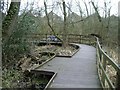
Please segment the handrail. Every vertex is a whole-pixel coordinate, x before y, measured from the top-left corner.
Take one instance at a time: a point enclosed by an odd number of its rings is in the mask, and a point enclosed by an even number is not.
[[[113,59],[108,56],[103,50],[100,45],[99,40],[96,36],[97,41],[96,39],[97,43],[96,45],[97,51],[97,61],[98,73],[102,87],[104,88],[102,89],[108,88],[112,90],[114,90],[120,88],[120,81],[119,83],[120,77],[120,66],[119,68],[118,64],[115,63]],[[114,85],[113,83],[110,79],[106,71],[107,67],[107,65],[109,65],[114,68],[114,69],[116,72],[116,81]],[[106,84],[107,82],[107,86]]]
[[[97,64],[98,74],[100,81],[101,84],[103,89],[110,88],[108,89],[113,90],[117,89],[120,90],[120,67],[115,63],[113,59],[108,56],[104,51],[101,46],[98,38],[94,36],[88,35],[82,35],[76,34],[78,35],[74,34],[68,34],[67,37],[68,42],[71,43],[76,43],[87,44],[95,46],[97,51]],[[110,66],[113,68],[114,68],[114,69],[116,73],[116,77],[115,75],[116,79],[116,83],[114,85],[107,73],[107,67]],[[42,35],[43,34],[38,34],[36,35],[35,33],[35,39],[38,35],[40,40],[40,37],[45,38],[47,41],[47,38],[51,35],[46,34]],[[62,34],[58,34],[60,38],[61,36],[62,38]]]
[[[95,39],[96,38],[89,36],[91,35],[87,35],[73,34],[68,34],[67,37],[67,41],[70,43],[79,43],[91,45],[95,46],[95,42],[96,44]],[[26,35],[28,39],[29,37],[29,42],[33,41],[32,42],[34,41],[32,40],[34,37],[34,40],[39,42],[41,40],[47,40],[48,37],[52,35],[53,34],[34,34],[32,35]],[[58,34],[56,35],[62,38],[63,34]],[[31,38],[31,36],[32,36],[32,37]],[[94,39],[94,40],[93,41],[93,39]]]

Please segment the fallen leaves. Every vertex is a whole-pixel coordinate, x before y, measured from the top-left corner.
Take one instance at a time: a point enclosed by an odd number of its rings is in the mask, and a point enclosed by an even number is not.
[[[38,52],[45,51],[50,51],[54,52],[58,55],[65,56],[69,56],[73,55],[73,54],[76,50],[74,47],[70,46],[68,46],[65,48],[61,46],[55,45],[46,45],[44,46],[36,46],[35,49],[36,47],[35,51],[37,52],[38,50]]]

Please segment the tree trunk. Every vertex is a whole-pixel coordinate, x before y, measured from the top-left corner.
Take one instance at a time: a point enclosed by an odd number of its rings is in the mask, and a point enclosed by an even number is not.
[[[62,40],[57,36],[53,27],[50,23],[49,14],[48,16],[47,10],[47,6],[45,0],[44,2],[45,10],[45,14],[47,19],[47,23],[50,28],[51,29],[54,36],[57,37],[62,43]]]
[[[102,30],[98,32],[102,39],[101,40],[104,38],[104,32],[103,31],[104,27],[102,26],[104,26],[102,20],[102,19],[98,11],[98,9],[95,5],[94,2],[91,1],[91,2],[96,13],[99,21],[100,23],[101,29]]]
[[[120,68],[120,38],[119,40],[120,36],[120,11],[119,9],[118,11],[118,64]],[[120,88],[120,73],[118,73],[118,75],[117,80],[118,78],[117,86],[117,90],[119,90]],[[120,10],[120,3],[119,1],[118,6]]]
[[[20,6],[20,2],[11,2],[10,7],[5,18],[2,23],[2,31],[3,43],[4,43],[8,40],[12,33],[14,28],[16,25],[16,23],[19,11]]]
[[[65,1],[63,0],[63,5],[64,17],[64,21],[63,34],[63,47],[65,48],[66,47],[68,43],[67,42],[67,36],[66,23],[66,10],[65,5]]]

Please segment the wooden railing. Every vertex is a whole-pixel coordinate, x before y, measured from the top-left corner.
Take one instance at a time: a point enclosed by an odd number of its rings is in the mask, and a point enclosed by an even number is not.
[[[112,90],[118,89],[119,90],[120,90],[120,68],[114,61],[116,60],[114,60],[107,55],[103,50],[100,45],[98,38],[96,38],[96,42],[97,56],[97,61],[98,73],[102,87],[104,88],[108,88]],[[108,75],[107,70],[108,65],[110,68],[113,68],[111,72],[114,72],[114,75],[116,72],[116,75],[114,76],[116,80],[114,82],[110,79],[110,75]]]
[[[67,38],[68,43],[78,43],[91,45],[95,46],[96,43],[95,38],[90,36],[91,35],[87,35],[73,34],[69,34],[68,33]],[[28,42],[35,42],[46,41],[47,40],[49,36],[53,35],[51,34],[35,34],[31,35],[27,35],[28,39],[27,38]],[[63,34],[57,34],[58,37],[62,39]]]
[[[84,35],[68,34],[67,37],[68,42],[71,43],[75,43],[86,44],[91,45],[96,47],[97,55],[97,63],[98,75],[100,80],[101,86],[102,84],[103,89],[107,89],[105,88],[112,90],[116,90],[114,89],[120,90],[120,66],[119,68],[118,64],[115,63],[114,60],[107,55],[106,52],[104,52],[101,46],[98,38],[96,37],[94,37],[90,35],[84,36],[86,35]],[[36,34],[38,35],[34,35],[30,38],[33,38],[39,41],[41,40],[45,40],[43,39],[47,40],[47,38],[51,35],[46,34],[42,35],[43,34]],[[108,72],[108,67],[113,71],[111,72],[115,71],[114,72],[115,81],[113,81],[111,80],[111,76]],[[61,38],[62,38],[62,34],[58,34],[60,35],[56,35],[59,36]]]

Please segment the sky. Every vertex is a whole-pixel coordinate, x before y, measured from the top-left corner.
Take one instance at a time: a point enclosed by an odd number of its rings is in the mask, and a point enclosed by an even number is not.
[[[109,7],[113,7],[111,9],[111,15],[113,15],[113,14],[117,16],[118,16],[118,3],[120,0],[92,0],[93,1],[94,1],[96,5],[98,5],[99,8],[98,9],[100,13],[100,15],[104,16],[103,15],[104,1],[105,1],[109,4],[107,4],[108,9]],[[78,14],[79,16],[80,14],[79,9],[77,5],[77,2],[79,2],[80,6],[81,6],[83,11],[84,11],[84,14],[86,14],[85,10],[86,12],[85,6],[83,2],[83,0],[66,0],[65,1],[68,6],[68,3],[73,5],[72,6],[71,9],[72,7],[72,12],[74,12]],[[23,10],[26,6],[28,2],[29,4],[33,2],[34,2],[34,6],[32,6],[36,9],[34,10],[38,10],[38,8],[38,6],[40,10],[40,8],[44,8],[44,0],[21,0],[21,10]],[[57,5],[53,10],[54,12],[60,16],[64,15],[62,13],[62,11],[60,7],[60,6]],[[47,1],[47,5],[49,5],[50,7],[48,8],[52,8],[51,7],[51,5],[56,4],[54,5],[58,4],[55,2],[60,2],[61,4],[62,0],[45,0]],[[86,2],[90,12],[90,10],[91,10],[91,13],[94,13],[94,9],[91,9],[89,8],[93,8],[91,4],[90,6],[89,3],[91,0],[84,0]],[[48,12],[52,11],[50,10],[52,9],[48,9]],[[112,1],[111,2],[111,3],[108,2]],[[10,1],[12,0],[7,0]],[[18,0],[13,0],[16,1]]]
[[[118,14],[120,18],[120,3],[119,1],[118,8]]]

